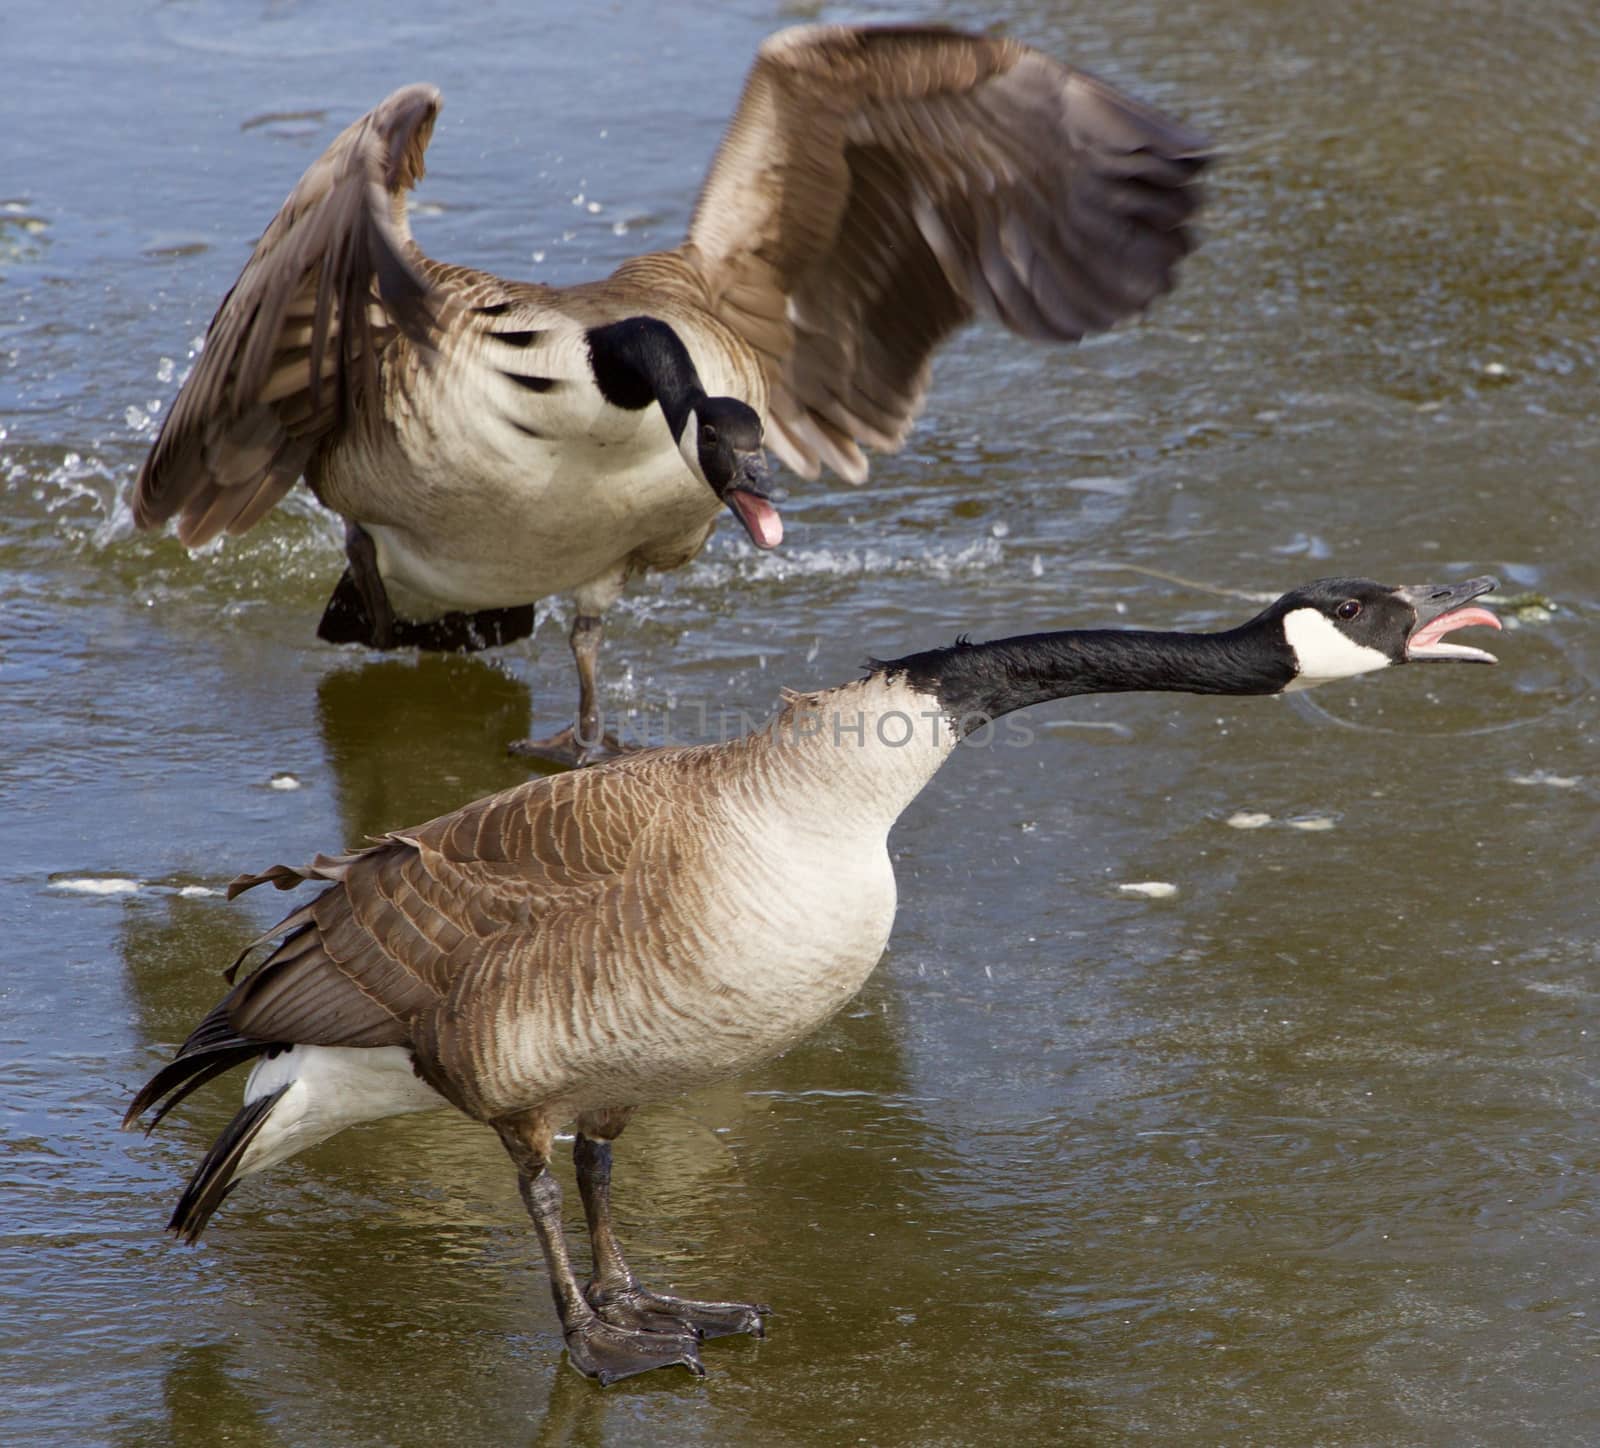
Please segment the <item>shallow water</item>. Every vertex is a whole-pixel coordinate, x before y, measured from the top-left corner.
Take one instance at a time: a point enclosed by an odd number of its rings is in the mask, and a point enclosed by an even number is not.
[[[1596,931],[1596,465],[1600,284],[1592,158],[1600,27],[1589,4],[1160,4],[492,6],[169,3],[101,8],[22,7],[4,23],[9,82],[0,101],[0,797],[2,801],[0,1440],[29,1444],[794,1443],[1587,1443],[1600,1439]],[[725,530],[685,573],[637,587],[614,615],[607,706],[635,724],[696,698],[762,713],[780,688],[844,680],[866,654],[1080,622],[1221,626],[1298,580],[1348,570],[1404,581],[1492,572],[1559,605],[1494,639],[1499,669],[1417,668],[1284,702],[1124,696],[1037,710],[1031,748],[962,752],[896,831],[903,906],[890,953],[859,999],[819,1035],[759,1073],[644,1114],[618,1149],[618,1210],[639,1269],[659,1285],[774,1303],[770,1338],[709,1344],[705,1382],[663,1372],[601,1392],[568,1372],[533,1240],[500,1148],[483,1130],[441,1115],[353,1131],[239,1191],[194,1252],[160,1232],[178,1185],[238,1097],[214,1086],[148,1141],[113,1129],[131,1092],[216,998],[219,970],[282,902],[217,893],[231,875],[408,824],[526,776],[502,742],[563,721],[572,700],[560,605],[528,648],[485,660],[382,660],[316,645],[313,626],[340,564],[336,529],[301,497],[248,537],[200,557],[132,533],[119,502],[213,308],[285,191],[338,127],[402,81],[434,79],[447,93],[415,224],[433,254],[562,282],[676,237],[754,45],[783,22],[920,15],[1005,29],[1111,76],[1210,130],[1226,148],[1204,247],[1151,320],[1077,350],[1033,350],[981,329],[947,350],[914,444],[861,490],[793,482],[783,552],[761,558]],[[1148,880],[1177,886],[1167,899],[1118,890]]]

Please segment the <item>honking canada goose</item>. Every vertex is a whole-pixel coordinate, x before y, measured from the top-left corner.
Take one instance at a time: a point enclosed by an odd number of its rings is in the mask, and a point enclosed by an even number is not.
[[[700,1372],[697,1337],[762,1329],[762,1306],[665,1298],[642,1288],[626,1264],[609,1224],[610,1145],[640,1105],[746,1070],[794,1045],[856,994],[885,948],[897,903],[887,832],[968,731],[1028,704],[1083,693],[1140,690],[1265,695],[1419,659],[1494,660],[1480,649],[1441,641],[1453,629],[1498,621],[1471,601],[1496,585],[1485,577],[1448,587],[1391,588],[1365,580],[1328,580],[1293,591],[1242,626],[1220,634],[1074,630],[943,648],[873,665],[864,680],[790,699],[766,729],[720,744],[640,752],[590,770],[537,779],[353,852],[237,878],[229,891],[327,881],[329,886],[254,943],[277,942],[132,1100],[124,1126],[160,1103],[152,1125],[196,1087],[235,1065],[254,1060],[242,1108],[196,1169],[168,1224],[191,1242],[235,1183],[354,1123],[448,1104],[495,1128],[512,1159],[544,1253],[569,1355],[579,1371],[605,1381],[676,1362]],[[569,1123],[594,1264],[586,1285],[574,1272],[563,1238],[560,1189],[548,1168],[555,1133]]]
[[[982,312],[1029,337],[1072,341],[1136,313],[1171,286],[1176,263],[1189,249],[1206,146],[1196,135],[1098,81],[1015,42],[934,29],[815,27],[780,32],[763,43],[679,247],[631,259],[604,281],[555,290],[427,259],[410,236],[406,204],[442,101],[431,85],[404,87],[340,135],[291,192],[211,323],[204,348],[136,479],[131,504],[141,529],[178,517],[178,537],[190,547],[253,527],[304,475],[321,501],[346,519],[348,564],[318,628],[322,639],[377,647],[476,649],[529,635],[537,599],[567,593],[577,604],[570,640],[581,683],[577,724],[534,751],[568,763],[601,753],[595,667],[605,613],[634,572],[683,566],[700,552],[726,505],[759,549],[782,541],[761,441],[807,478],[826,465],[854,483],[867,477],[863,447],[898,449],[924,399],[933,350],[955,328]]]

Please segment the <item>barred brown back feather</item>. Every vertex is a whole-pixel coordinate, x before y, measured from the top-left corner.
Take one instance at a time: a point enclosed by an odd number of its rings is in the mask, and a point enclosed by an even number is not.
[[[523,1011],[537,995],[539,1012],[573,1019],[604,960],[623,971],[683,907],[660,898],[661,881],[683,880],[680,834],[694,826],[687,779],[703,771],[696,751],[670,751],[643,771],[625,767],[536,779],[345,856],[324,856],[302,869],[280,866],[233,881],[230,896],[265,883],[286,889],[305,882],[329,881],[329,889],[279,924],[288,937],[230,992],[221,1009],[235,1032],[247,1040],[359,1046],[407,1044],[417,1050],[424,1077],[473,1115],[493,1114],[492,1103],[461,1084],[481,1073],[501,1007]],[[451,1011],[450,1000],[465,990],[476,1001],[471,1013]]]

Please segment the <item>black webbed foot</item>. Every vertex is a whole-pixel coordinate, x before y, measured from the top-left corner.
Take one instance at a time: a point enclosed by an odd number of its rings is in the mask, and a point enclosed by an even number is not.
[[[657,1294],[639,1286],[608,1293],[592,1281],[585,1288],[585,1298],[600,1317],[610,1324],[659,1332],[688,1328],[698,1337],[707,1339],[742,1333],[764,1338],[764,1317],[771,1312],[766,1305],[692,1300]]]
[[[686,1367],[696,1376],[705,1376],[705,1370],[698,1355],[696,1334],[680,1327],[673,1331],[655,1331],[618,1326],[596,1317],[570,1327],[564,1334],[570,1361],[579,1372],[603,1385],[658,1368],[679,1365]]]
[[[318,639],[334,644],[358,644],[377,649],[394,649],[394,619],[385,602],[381,619],[375,619],[366,599],[351,570],[347,567],[329,598],[317,629]]]
[[[570,726],[544,739],[517,740],[507,747],[512,755],[566,768],[577,768],[602,762],[633,751],[634,747],[621,743],[614,733],[606,733],[597,742],[583,743],[575,726]]]
[[[534,625],[534,604],[482,610],[470,613],[455,611],[424,622],[396,619],[393,628],[396,647],[413,647],[424,651],[472,653],[518,641],[531,635]]]
[[[380,650],[414,648],[425,651],[471,653],[517,641],[531,635],[536,617],[533,603],[471,612],[453,611],[427,621],[404,620],[395,615],[378,565],[376,546],[364,527],[346,520],[346,552],[349,563],[329,599],[318,627],[318,638],[334,644],[356,643]]]

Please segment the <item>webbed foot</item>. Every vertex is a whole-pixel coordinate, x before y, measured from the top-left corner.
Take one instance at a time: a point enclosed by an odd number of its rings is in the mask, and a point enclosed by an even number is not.
[[[584,1289],[587,1301],[606,1322],[621,1327],[632,1327],[654,1332],[667,1332],[688,1328],[698,1337],[707,1339],[742,1333],[764,1338],[764,1317],[771,1312],[766,1305],[692,1300],[657,1294],[639,1286],[609,1293],[592,1282]]]
[[[704,1376],[705,1370],[698,1355],[696,1334],[681,1327],[671,1331],[657,1331],[619,1326],[595,1317],[569,1328],[564,1335],[570,1362],[582,1374],[604,1385],[658,1368],[682,1365],[698,1376]]]
[[[471,653],[508,644],[532,635],[536,613],[532,604],[470,612],[453,611],[422,622],[396,617],[377,567],[370,537],[359,526],[350,524],[347,548],[351,561],[329,599],[318,627],[318,638],[334,644],[358,643],[381,651],[409,648],[432,652]]]
[[[435,652],[472,653],[518,641],[531,635],[534,623],[534,606],[530,604],[504,608],[485,609],[474,612],[453,611],[425,621],[395,620],[393,627],[394,646]]]
[[[547,738],[515,741],[508,746],[508,752],[513,755],[567,768],[577,768],[606,761],[633,751],[634,747],[622,744],[614,734],[608,732],[596,741],[584,743],[576,727],[570,726]]]

